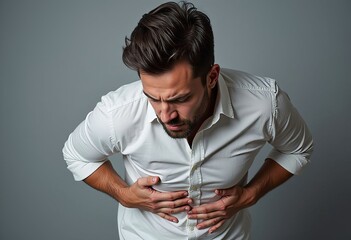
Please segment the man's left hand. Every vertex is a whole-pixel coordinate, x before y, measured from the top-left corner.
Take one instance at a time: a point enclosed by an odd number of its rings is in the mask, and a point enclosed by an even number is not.
[[[188,219],[198,219],[203,221],[196,226],[199,229],[209,228],[209,233],[213,232],[223,225],[225,221],[233,216],[240,210],[249,206],[253,205],[252,196],[248,190],[240,186],[236,186],[226,189],[219,190],[215,190],[216,194],[221,197],[218,201],[211,203],[204,204],[193,208],[188,214]]]

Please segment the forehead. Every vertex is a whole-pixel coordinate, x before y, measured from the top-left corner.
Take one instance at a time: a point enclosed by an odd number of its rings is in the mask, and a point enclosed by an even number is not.
[[[157,74],[157,75],[140,72],[140,76],[142,83],[144,91],[151,96],[158,98],[165,99],[181,94],[189,93],[197,90],[201,84],[201,78],[193,78],[192,69],[191,65],[186,62],[181,62],[176,64],[171,70],[161,74]]]

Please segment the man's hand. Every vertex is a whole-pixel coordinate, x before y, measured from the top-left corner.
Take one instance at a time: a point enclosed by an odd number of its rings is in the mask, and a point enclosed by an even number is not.
[[[110,161],[107,161],[99,167],[96,171],[86,178],[83,181],[92,187],[109,195],[118,201],[124,206],[132,208],[137,208],[146,210],[154,213],[172,222],[178,222],[177,218],[171,215],[177,213],[190,210],[191,199],[187,197],[188,193],[184,191],[161,193],[151,187],[159,182],[159,177],[147,177],[139,178],[133,185],[129,186],[115,171]]]
[[[240,210],[249,206],[253,204],[251,200],[250,194],[247,189],[239,186],[233,186],[235,187],[215,191],[216,194],[221,197],[218,201],[211,203],[201,205],[192,209],[188,214],[189,219],[199,219],[204,220],[196,226],[198,229],[209,228],[209,233],[213,232],[223,225],[225,221],[233,216]]]
[[[235,186],[231,188],[220,190],[215,190],[215,194],[222,197],[217,201],[212,203],[204,204],[194,208],[188,213],[188,217],[192,219],[200,219],[204,221],[196,225],[200,229],[210,227],[209,232],[211,233],[219,228],[229,218],[236,214],[240,210],[248,207],[254,204],[263,196],[271,190],[288,180],[293,174],[286,170],[273,160],[271,159],[267,159],[263,165],[253,178],[245,187]]]
[[[178,222],[178,219],[171,214],[188,211],[192,208],[188,205],[193,201],[187,197],[188,195],[187,191],[167,192],[165,193],[159,192],[151,187],[159,182],[159,177],[144,177],[138,179],[135,183],[126,189],[125,196],[121,204],[126,207],[133,208],[137,208],[152,212],[167,220],[174,222]]]

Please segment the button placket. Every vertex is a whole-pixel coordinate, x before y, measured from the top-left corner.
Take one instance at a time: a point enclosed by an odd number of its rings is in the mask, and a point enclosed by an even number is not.
[[[190,159],[189,184],[189,197],[193,199],[193,206],[198,206],[201,202],[201,191],[202,181],[201,168],[200,168],[202,161],[203,157],[202,150],[203,148],[201,138],[202,140],[202,131],[195,136],[193,143],[193,148],[190,152]],[[187,223],[188,235],[189,239],[196,239],[196,233],[197,231],[196,226],[198,221],[195,219],[188,219]]]

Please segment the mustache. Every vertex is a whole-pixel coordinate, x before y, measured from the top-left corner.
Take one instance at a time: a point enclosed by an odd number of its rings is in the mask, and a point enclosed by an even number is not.
[[[166,124],[172,125],[181,124],[183,121],[178,117],[171,120],[167,122],[163,122],[159,116],[157,116],[158,119],[161,123]]]
[[[166,123],[166,124],[173,125],[180,124],[181,123],[181,119],[179,117],[174,119],[173,119]]]

